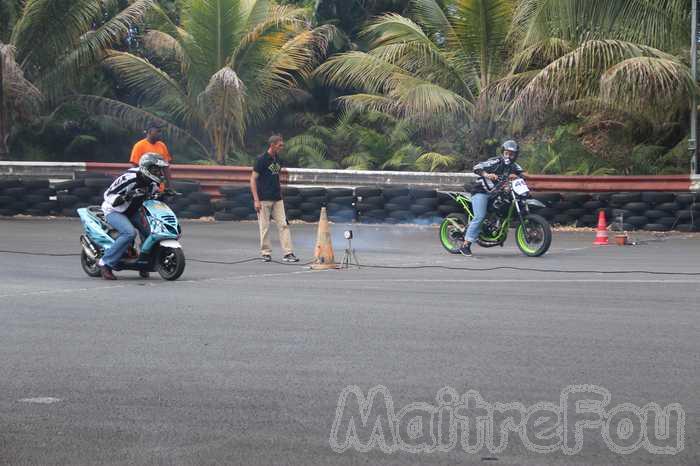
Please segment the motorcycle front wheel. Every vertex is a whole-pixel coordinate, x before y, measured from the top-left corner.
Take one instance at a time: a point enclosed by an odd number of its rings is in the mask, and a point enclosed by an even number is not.
[[[467,216],[463,214],[453,213],[447,216],[440,225],[439,233],[441,244],[446,250],[452,254],[459,254],[459,251],[464,242],[464,237],[468,223]]]
[[[156,260],[155,269],[164,280],[173,281],[178,279],[183,274],[185,267],[185,256],[183,250],[180,248],[160,248]]]
[[[84,250],[81,253],[81,265],[84,272],[89,276],[95,278],[101,276],[101,272],[98,265],[98,261],[89,257]]]
[[[516,242],[518,247],[522,253],[530,257],[537,257],[541,256],[547,252],[551,245],[552,237],[552,232],[551,227],[546,219],[538,215],[531,214],[524,218],[522,223],[516,228]]]

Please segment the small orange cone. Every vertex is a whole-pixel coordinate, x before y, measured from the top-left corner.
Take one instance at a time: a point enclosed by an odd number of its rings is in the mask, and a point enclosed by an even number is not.
[[[321,210],[319,222],[316,247],[315,248],[315,261],[311,267],[314,270],[325,270],[339,268],[335,262],[329,225],[326,208],[324,206]]]
[[[609,245],[609,240],[606,220],[605,213],[602,209],[599,213],[598,225],[596,233],[596,238],[593,244],[596,245]]]

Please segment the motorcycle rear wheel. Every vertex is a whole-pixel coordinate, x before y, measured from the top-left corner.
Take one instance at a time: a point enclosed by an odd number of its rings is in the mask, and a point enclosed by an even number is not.
[[[89,257],[84,250],[81,253],[81,265],[83,270],[87,275],[91,277],[96,278],[101,276],[101,271],[98,265],[98,261]]]
[[[447,216],[440,225],[439,233],[441,245],[452,254],[459,254],[464,241],[464,236],[468,222],[467,216],[464,214],[452,213]],[[455,223],[465,230],[461,231],[455,227]]]
[[[180,248],[160,248],[156,260],[155,269],[164,280],[171,281],[177,280],[183,274],[185,267],[185,256],[183,250]]]
[[[551,245],[552,237],[552,231],[549,222],[544,218],[538,215],[531,214],[524,218],[522,223],[516,228],[516,242],[518,247],[522,253],[530,257],[537,257],[541,256],[547,252]]]

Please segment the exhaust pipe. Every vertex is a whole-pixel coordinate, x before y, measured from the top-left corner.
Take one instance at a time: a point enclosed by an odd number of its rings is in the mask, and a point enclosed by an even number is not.
[[[83,235],[81,235],[80,240],[83,249],[86,254],[90,259],[95,260],[98,258],[98,252],[89,239]]]

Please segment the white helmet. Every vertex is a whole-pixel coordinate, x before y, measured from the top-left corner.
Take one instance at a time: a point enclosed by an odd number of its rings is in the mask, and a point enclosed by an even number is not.
[[[155,153],[147,153],[142,156],[139,162],[139,172],[144,176],[157,183],[162,183],[165,178],[165,169],[169,166],[168,162],[164,160],[160,154]]]

